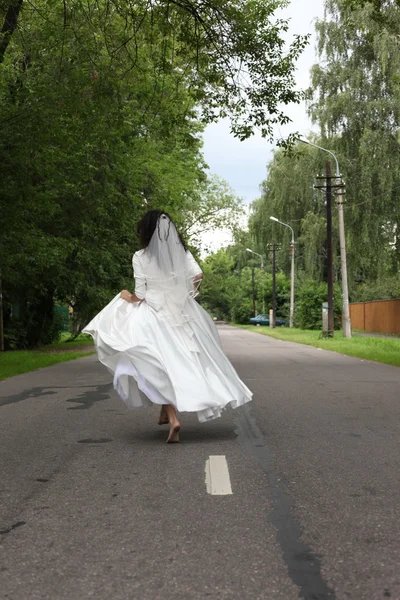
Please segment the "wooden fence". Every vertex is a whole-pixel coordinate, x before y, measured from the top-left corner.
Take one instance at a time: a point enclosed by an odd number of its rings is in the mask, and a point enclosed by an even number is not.
[[[352,328],[368,332],[392,334],[400,334],[400,298],[393,300],[386,300],[350,304],[350,313]]]

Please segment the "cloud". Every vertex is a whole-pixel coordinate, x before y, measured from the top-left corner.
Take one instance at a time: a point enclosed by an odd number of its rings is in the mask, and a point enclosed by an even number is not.
[[[266,175],[266,165],[271,160],[274,146],[265,140],[257,132],[251,139],[241,142],[231,135],[229,120],[225,119],[218,123],[208,126],[204,135],[204,155],[211,172],[215,173],[226,179],[237,195],[245,200],[248,204],[260,196],[259,186]],[[297,64],[296,77],[297,86],[302,89],[308,88],[310,80],[309,74],[312,66],[316,61],[315,50],[316,39],[314,31],[314,21],[323,16],[323,0],[295,0],[284,10],[279,15],[292,20],[286,37],[288,44],[295,33],[300,34],[312,33],[312,37],[309,45],[303,53]],[[277,129],[276,138],[287,136],[291,132],[298,131],[306,134],[311,128],[311,124],[307,116],[305,104],[287,106],[286,111],[293,122]]]

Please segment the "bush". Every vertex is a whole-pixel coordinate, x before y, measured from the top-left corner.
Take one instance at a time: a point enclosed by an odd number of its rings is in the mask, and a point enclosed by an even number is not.
[[[53,314],[51,320],[50,318],[46,324],[46,327],[42,330],[41,339],[41,343],[45,345],[50,344],[55,341],[58,341],[62,332],[64,331],[64,317],[62,313],[55,311]]]
[[[361,284],[354,288],[351,295],[351,302],[363,302],[379,300],[386,300],[400,298],[400,279],[397,275],[377,281],[369,281]]]
[[[5,329],[4,336],[4,344],[6,350],[15,350],[19,349],[22,350],[28,348],[28,342],[25,329],[24,324],[19,321],[12,320]]]
[[[246,299],[241,300],[238,304],[233,307],[233,313],[232,317],[234,322],[240,324],[247,324],[250,318],[253,314],[252,304],[252,300],[244,298]]]
[[[295,326],[301,329],[316,330],[322,330],[322,304],[327,301],[327,284],[310,280],[305,281],[297,292],[295,300]],[[341,297],[339,287],[335,286],[334,292],[335,294],[334,310],[335,318],[335,329],[340,329],[341,325]]]

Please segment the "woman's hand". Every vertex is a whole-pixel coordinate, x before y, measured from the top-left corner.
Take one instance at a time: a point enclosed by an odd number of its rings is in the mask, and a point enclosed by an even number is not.
[[[128,302],[132,302],[133,300],[133,294],[127,290],[122,290],[120,296],[123,299]]]

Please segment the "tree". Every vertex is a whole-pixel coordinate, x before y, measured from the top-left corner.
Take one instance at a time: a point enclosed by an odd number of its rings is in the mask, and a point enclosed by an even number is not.
[[[7,336],[19,347],[43,344],[53,332],[54,302],[56,298],[74,305],[78,323],[83,323],[131,279],[130,257],[137,248],[135,228],[139,215],[146,207],[144,200],[178,215],[183,207],[188,207],[188,195],[205,178],[199,133],[202,128],[197,119],[190,96],[183,86],[176,89],[175,74],[164,78],[164,92],[158,91],[157,113],[150,115],[145,112],[153,96],[156,74],[132,71],[121,78],[125,64],[108,62],[102,41],[98,42],[96,68],[93,63],[92,40],[83,14],[79,23],[82,40],[77,45],[74,28],[66,28],[61,54],[44,51],[58,35],[52,20],[42,21],[34,10],[26,17],[24,39],[16,38],[8,50],[8,62],[3,63],[3,77],[0,83],[2,138],[0,149],[0,175],[2,182],[0,209],[6,225],[0,232],[0,251],[4,293]],[[23,58],[29,54],[29,67]]]
[[[288,20],[274,18],[275,10],[287,4],[286,0],[246,0],[239,4],[231,0],[215,0],[213,4],[190,0],[186,1],[178,0],[123,0],[117,4],[110,0],[103,0],[89,7],[80,0],[54,0],[50,3],[40,0],[33,6],[29,4],[23,5],[23,0],[12,0],[5,8],[2,42],[4,56],[17,24],[24,35],[28,33],[23,18],[30,12],[35,22],[35,29],[48,30],[50,26],[54,48],[59,58],[59,69],[65,68],[64,52],[66,40],[71,32],[77,45],[82,47],[82,55],[90,59],[97,71],[99,65],[117,65],[122,61],[126,66],[124,74],[140,65],[141,70],[148,68],[159,75],[161,87],[165,75],[175,72],[189,86],[192,97],[201,108],[206,122],[229,114],[232,118],[232,130],[242,139],[251,135],[258,126],[264,135],[271,137],[274,124],[289,121],[280,106],[299,101],[302,95],[295,90],[294,74],[295,62],[308,41],[308,36],[295,36],[287,49],[281,34],[288,31]],[[150,50],[145,60],[141,51],[144,46]]]
[[[218,318],[239,323],[247,323],[253,312],[252,268],[254,271],[255,298],[257,310],[260,314],[264,300],[267,307],[272,307],[272,275],[268,270],[262,275],[259,262],[254,262],[252,257],[246,251],[242,243],[248,236],[247,232],[237,230],[235,237],[235,242],[231,245],[207,256],[203,263],[204,279],[200,291],[199,300],[203,306]],[[276,280],[278,314],[282,317],[287,317],[289,308],[289,300],[290,282],[282,273],[278,273]]]
[[[23,0],[14,0],[9,3],[5,10],[4,19],[2,27],[0,33],[0,63],[2,63],[4,59],[5,54],[10,43],[12,37],[18,25],[19,14],[22,8]]]
[[[296,36],[288,52],[280,36],[288,24],[274,19],[273,12],[282,2],[254,0],[240,4],[219,0],[213,5],[195,2],[126,0],[117,3],[107,0],[87,4],[79,0],[37,0],[33,3],[13,0],[0,5],[0,132],[0,177],[2,181],[0,211],[7,226],[0,231],[0,253],[5,303],[6,325],[15,346],[43,344],[54,331],[54,300],[74,305],[78,327],[131,279],[130,255],[136,250],[135,224],[146,207],[166,209],[187,232],[191,224],[233,223],[240,203],[222,183],[206,177],[200,136],[206,122],[230,113],[235,134],[244,139],[258,125],[268,136],[274,123],[287,121],[280,105],[300,99],[293,86],[294,61],[307,40]]]
[[[319,173],[323,172],[324,162],[324,155],[313,148],[297,143],[289,154],[282,150],[277,150],[268,166],[268,176],[261,186],[261,198],[253,203],[249,221],[249,231],[257,243],[258,252],[265,254],[271,243],[277,242],[279,247],[277,255],[278,265],[288,277],[291,269],[290,247],[291,234],[289,229],[273,222],[269,217],[273,216],[293,227],[295,235],[296,246],[295,250],[296,276],[323,281],[326,277],[326,210],[323,191],[313,187]]]
[[[221,178],[214,175],[210,175],[200,181],[197,187],[188,199],[185,215],[185,222],[182,228],[183,234],[190,239],[192,244],[200,246],[202,233],[211,230],[226,229],[234,232],[237,228],[240,220],[244,215],[244,207],[241,199],[236,196],[228,184]]]
[[[310,114],[320,129],[320,136],[315,138],[315,143],[334,151],[338,157],[346,185],[344,210],[347,244],[348,271],[351,297],[357,297],[357,286],[363,283],[389,280],[399,272],[400,258],[399,230],[400,212],[400,156],[398,148],[400,81],[398,77],[400,49],[397,31],[400,20],[400,8],[397,2],[379,2],[339,0],[330,0],[325,3],[326,9],[324,19],[317,23],[319,62],[312,69],[312,85],[308,93]],[[296,241],[296,271],[299,276],[318,281],[325,281],[325,210],[323,192],[311,189],[317,176],[323,172],[327,157],[324,153],[295,143],[289,152],[277,151],[268,168],[268,176],[262,187],[262,196],[253,206],[253,214],[250,219],[250,230],[261,248],[274,238],[288,245],[289,231],[270,222],[269,217],[273,215],[294,226]],[[334,210],[335,278],[339,277],[336,213]],[[289,262],[285,255],[283,269],[288,274]]]
[[[400,9],[397,2],[350,2],[346,0],[328,0],[326,4],[325,18],[317,23],[320,63],[313,68],[310,113],[314,121],[320,125],[322,143],[338,153],[347,184],[346,227],[348,234],[349,261],[352,284],[385,277],[398,271],[400,256],[399,232],[400,214],[399,204],[400,158],[398,146],[400,83],[398,75],[400,64],[400,47],[397,33],[400,22]]]

